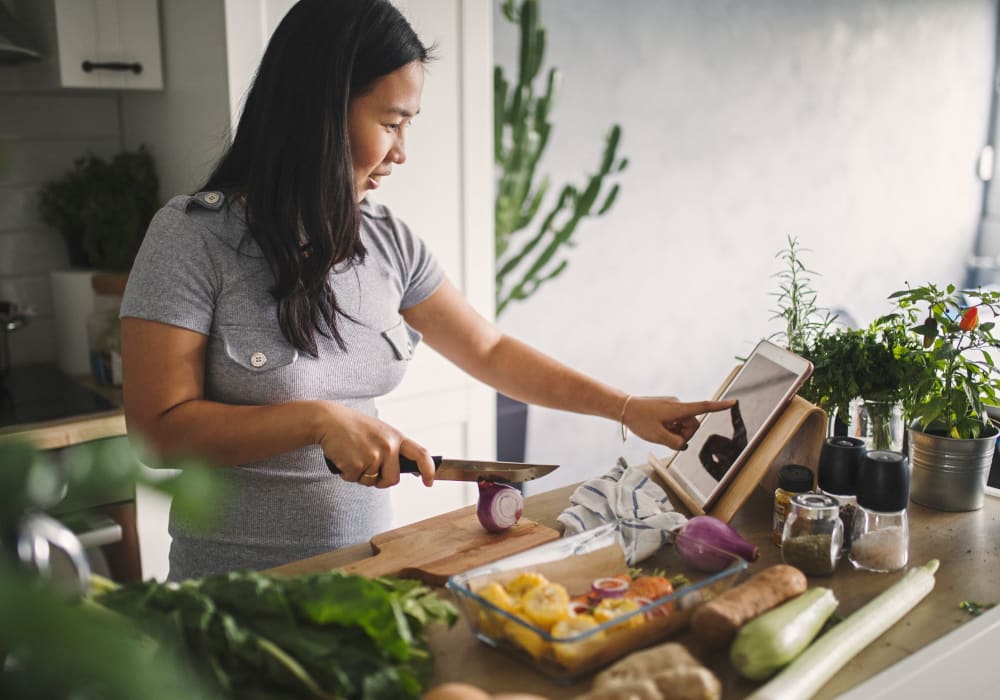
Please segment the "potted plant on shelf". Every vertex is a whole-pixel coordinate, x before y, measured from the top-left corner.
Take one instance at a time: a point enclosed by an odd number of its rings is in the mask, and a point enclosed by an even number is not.
[[[989,419],[985,406],[997,404],[1000,393],[1000,379],[991,351],[1000,348],[1000,340],[993,335],[996,314],[1000,306],[1000,291],[958,290],[953,284],[942,288],[932,283],[895,292],[890,297],[896,304],[895,311],[879,320],[882,324],[903,326],[912,337],[919,340],[921,352],[914,355],[925,367],[908,398],[907,415],[913,418],[909,428],[909,453],[913,471],[911,497],[917,503],[942,510],[959,511],[977,510],[982,507],[986,482],[994,453],[998,429]]]
[[[153,158],[144,147],[134,151],[121,152],[108,161],[91,153],[76,159],[71,169],[59,178],[43,185],[39,193],[39,209],[42,220],[60,232],[65,238],[71,270],[55,270],[51,274],[58,365],[63,371],[72,374],[84,374],[90,369],[101,382],[117,384],[112,367],[113,347],[104,347],[96,360],[88,337],[87,318],[98,311],[106,318],[99,323],[106,328],[100,331],[104,346],[113,345],[116,334],[114,317],[131,267],[150,221],[159,206],[158,181]]]
[[[509,82],[501,65],[494,68],[494,156],[497,178],[495,205],[495,305],[498,318],[513,302],[526,300],[543,285],[559,276],[567,268],[568,260],[559,255],[574,245],[573,235],[583,218],[602,216],[614,205],[620,185],[609,181],[627,167],[627,160],[616,155],[622,134],[620,125],[614,124],[607,134],[597,171],[587,176],[582,185],[565,184],[553,203],[545,201],[551,184],[547,175],[538,176],[537,166],[548,144],[552,128],[550,117],[558,75],[556,68],[548,68],[542,92],[536,93],[535,83],[543,64],[547,30],[540,24],[538,0],[504,0],[501,9],[505,18],[519,27],[517,79]],[[498,452],[503,460],[524,461],[527,406],[498,393]]]
[[[60,232],[65,237],[71,265],[115,273],[128,273],[149,223],[159,206],[158,181],[152,156],[143,146],[137,150],[121,152],[108,161],[90,153],[75,160],[72,169],[59,178],[43,185],[39,194],[39,206],[42,219]]]

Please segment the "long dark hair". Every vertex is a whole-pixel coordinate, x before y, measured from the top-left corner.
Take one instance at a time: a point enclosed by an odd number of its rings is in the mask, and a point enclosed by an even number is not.
[[[342,350],[347,349],[335,318],[342,313],[327,279],[332,266],[343,261],[363,261],[366,252],[360,238],[360,213],[355,187],[347,123],[350,99],[368,91],[376,80],[414,61],[429,61],[429,52],[400,12],[387,0],[300,0],[284,17],[271,38],[246,99],[234,139],[201,190],[221,190],[232,199],[245,197],[248,228],[276,277],[271,293],[278,302],[278,321],[287,340],[301,351],[317,357],[316,332],[334,339]]]

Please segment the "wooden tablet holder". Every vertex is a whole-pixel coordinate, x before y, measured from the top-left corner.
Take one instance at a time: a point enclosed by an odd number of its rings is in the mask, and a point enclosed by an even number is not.
[[[791,463],[803,465],[816,472],[820,452],[827,428],[827,417],[824,410],[796,395],[771,427],[717,501],[707,513],[724,521],[729,522],[757,486],[772,494],[777,485],[777,473],[781,467]],[[693,515],[706,513],[674,479],[668,468],[675,455],[663,460],[650,453],[649,462],[662,485]],[[716,396],[720,395],[736,373],[734,369]]]

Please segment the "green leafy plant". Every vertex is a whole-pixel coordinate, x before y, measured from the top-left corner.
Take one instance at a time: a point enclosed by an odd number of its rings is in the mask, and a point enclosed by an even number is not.
[[[874,323],[866,329],[837,328],[834,332],[816,336],[802,354],[814,364],[813,374],[800,392],[803,397],[828,411],[833,411],[843,419],[849,415],[849,404],[856,399],[865,399],[872,416],[874,449],[888,449],[892,441],[890,430],[891,409],[894,404],[911,405],[914,387],[919,386],[928,371],[919,356],[919,343],[897,326]]]
[[[997,405],[1000,394],[1000,378],[991,352],[1000,346],[993,332],[996,322],[979,318],[987,313],[994,319],[1000,307],[1000,291],[958,290],[954,285],[940,286],[927,284],[898,291],[890,295],[896,306],[895,311],[879,319],[878,324],[901,326],[921,343],[920,351],[915,355],[927,369],[913,389],[907,413],[918,420],[922,430],[959,439],[980,437],[991,426],[984,404]]]
[[[556,68],[548,69],[541,94],[536,93],[535,84],[544,60],[546,32],[539,22],[538,0],[504,0],[501,8],[505,18],[519,26],[519,62],[516,83],[511,84],[500,65],[494,69],[494,130],[495,160],[498,178],[495,206],[495,251],[497,266],[495,277],[496,312],[498,316],[513,302],[526,300],[545,283],[559,276],[569,264],[567,258],[558,259],[561,249],[575,245],[572,237],[582,218],[602,216],[612,207],[619,192],[619,184],[608,181],[627,167],[627,159],[617,157],[622,130],[616,123],[608,132],[598,169],[579,187],[569,184],[562,187],[554,204],[544,213],[532,232],[528,231],[539,214],[550,187],[549,176],[537,177],[537,167],[548,143],[552,128],[550,117],[558,75]]]
[[[66,240],[72,264],[115,272],[124,272],[130,269],[149,223],[159,206],[158,181],[153,158],[145,148],[140,147],[137,151],[118,153],[109,162],[91,153],[75,160],[72,169],[60,178],[45,184],[39,193],[39,208],[42,219],[62,233]]]
[[[22,567],[16,555],[19,524],[27,514],[42,512],[69,497],[91,502],[94,492],[116,491],[141,483],[172,496],[174,506],[203,523],[212,517],[219,492],[214,473],[188,461],[178,476],[158,480],[148,476],[125,441],[98,441],[69,453],[71,458],[58,463],[23,442],[0,442],[0,619],[4,620],[0,628],[0,694],[5,697],[128,700],[141,697],[150,700],[182,700],[218,697],[191,672],[191,667],[183,658],[167,650],[153,658],[137,629],[124,619],[70,598],[59,584]]]
[[[162,648],[189,659],[203,677],[210,679],[222,696],[236,698],[335,698],[375,700],[418,699],[433,674],[433,662],[423,629],[430,623],[452,624],[457,618],[456,608],[420,582],[385,578],[373,579],[337,571],[290,577],[240,570],[167,586],[153,581],[105,591],[95,596],[96,603],[131,619]]]
[[[825,309],[816,305],[817,294],[812,285],[812,275],[817,274],[806,267],[800,254],[807,250],[800,247],[797,237],[788,236],[787,246],[775,256],[785,263],[785,268],[775,275],[779,281],[779,291],[773,294],[777,299],[777,309],[773,310],[772,320],[781,319],[786,326],[783,330],[771,335],[769,339],[783,344],[788,350],[804,356],[816,340],[826,334],[837,317]]]

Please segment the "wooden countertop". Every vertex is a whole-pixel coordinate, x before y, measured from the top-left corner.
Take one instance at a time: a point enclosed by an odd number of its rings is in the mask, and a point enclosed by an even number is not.
[[[19,424],[0,427],[0,443],[15,441],[26,440],[40,450],[56,449],[100,439],[126,435],[126,425],[123,411],[119,408],[111,410],[85,414],[44,422]],[[100,395],[118,407],[122,406],[122,389],[101,385],[88,376],[75,376],[71,378],[94,392]]]
[[[935,557],[941,561],[933,591],[921,604],[855,658],[824,687],[816,698],[834,698],[972,619],[957,606],[964,600],[991,603],[1000,599],[1000,499],[988,496],[983,510],[967,513],[939,512],[910,503],[909,512],[911,532],[910,565],[919,565]],[[431,643],[436,658],[436,682],[457,681],[472,683],[492,692],[516,691],[531,692],[556,700],[572,698],[589,690],[589,681],[561,687],[515,659],[478,641],[462,621],[450,630],[431,629]],[[832,587],[840,602],[837,613],[846,617],[899,579],[902,573],[883,574],[855,571],[845,559],[832,577],[812,578],[809,584]],[[753,494],[731,523],[746,537],[760,546],[761,558],[751,566],[751,572],[781,561],[780,549],[770,540],[771,498],[760,489]],[[688,636],[678,638],[717,673],[724,684],[724,698],[743,698],[759,685],[740,679],[723,653],[707,654]],[[358,545],[280,567],[277,571],[293,573],[328,570],[371,555],[369,545]],[[555,518],[567,504],[573,486],[527,497],[525,515],[544,525],[556,527]],[[642,565],[656,567],[655,557]]]

